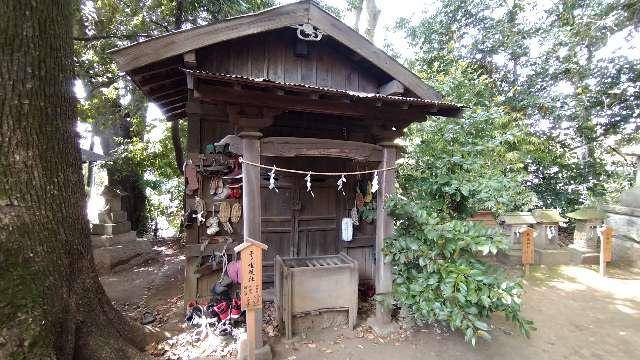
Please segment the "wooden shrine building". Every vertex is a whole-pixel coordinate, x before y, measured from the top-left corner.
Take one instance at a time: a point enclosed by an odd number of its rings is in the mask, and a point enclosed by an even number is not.
[[[126,73],[170,121],[188,119],[187,153],[194,163],[207,151],[207,145],[226,141],[246,161],[302,171],[343,172],[391,167],[396,161],[397,149],[394,141],[405,127],[428,116],[460,117],[462,110],[460,106],[442,101],[441,95],[414,74],[352,29],[310,1],[303,1],[213,24],[174,32],[110,51],[120,70]],[[389,294],[391,289],[391,270],[381,254],[384,238],[392,233],[392,221],[384,212],[385,197],[394,192],[395,171],[380,172],[380,188],[374,201],[378,219],[370,223],[363,221],[353,229],[353,239],[348,242],[341,240],[341,219],[349,216],[354,204],[354,190],[357,177],[346,178],[345,195],[336,189],[337,176],[313,176],[312,181],[313,196],[307,191],[304,174],[277,173],[277,192],[269,189],[269,170],[244,164],[242,168],[242,219],[231,237],[238,243],[246,236],[269,245],[264,257],[264,283],[273,282],[273,261],[275,256],[306,256],[344,252],[357,261],[360,281],[374,283],[377,294]],[[185,301],[197,293],[206,293],[211,284],[194,278],[189,274],[198,256],[219,245],[205,233],[204,226],[189,228],[187,235],[187,276],[185,286]],[[381,319],[388,317],[381,306],[377,314]],[[193,195],[187,195],[187,206],[193,206]],[[204,192],[208,193],[207,184],[202,184]],[[205,197],[207,210],[212,206]]]

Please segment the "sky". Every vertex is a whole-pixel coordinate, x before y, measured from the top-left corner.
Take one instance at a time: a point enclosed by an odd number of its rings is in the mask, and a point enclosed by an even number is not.
[[[395,22],[398,18],[405,17],[409,18],[415,15],[419,15],[432,4],[436,3],[435,1],[419,0],[376,0],[376,4],[380,8],[381,12],[378,22],[374,43],[382,49],[386,38],[392,43],[394,47],[403,57],[407,57],[411,55],[412,51],[402,33],[394,30],[393,27]],[[340,8],[344,8],[348,0],[323,0],[326,4]],[[343,21],[349,25],[353,25],[354,17],[353,13],[346,13]],[[360,28],[362,29],[364,24],[366,24],[366,11],[363,11]],[[280,3],[285,4],[299,1],[297,0],[280,0]]]

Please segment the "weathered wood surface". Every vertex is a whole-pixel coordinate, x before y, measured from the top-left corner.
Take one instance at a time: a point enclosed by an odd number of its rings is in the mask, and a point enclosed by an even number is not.
[[[214,44],[303,23],[311,23],[330,36],[403,84],[420,98],[439,100],[442,96],[406,68],[345,24],[309,1],[282,6],[258,13],[234,18],[219,23],[176,32],[150,39],[111,51],[110,54],[116,61],[120,70],[128,72],[159,61]],[[261,73],[286,79],[288,75],[301,81],[312,81],[312,73],[302,73],[310,70],[313,65],[316,69],[316,84],[323,86],[354,86],[354,78],[349,67],[337,66],[334,77],[330,76],[333,57],[328,58],[320,56],[314,64],[309,64],[300,67],[299,75],[292,69],[285,70],[284,63],[293,64],[302,62],[292,58],[272,65],[264,65],[260,68],[260,49],[247,51],[252,54],[249,59],[258,62],[256,66],[246,64],[242,55],[236,60],[230,57],[220,57],[221,64],[218,68],[226,71],[234,67],[234,62],[238,63],[237,68],[250,68],[249,72],[255,77]],[[264,58],[284,56],[280,50],[272,47]],[[358,81],[358,89],[364,90],[365,86],[362,81]],[[374,85],[371,92],[376,92],[378,85]],[[245,44],[248,49],[253,48]]]
[[[126,72],[157,61],[216,43],[253,34],[306,22],[309,12],[309,4],[300,3],[282,7],[278,7],[262,12],[238,17],[215,24],[202,26],[186,30],[175,32],[113,50],[110,53],[122,71]]]
[[[243,177],[242,180],[243,221],[243,233],[245,238],[249,238],[261,243],[261,207],[257,204],[261,204],[260,187],[260,173],[259,168],[242,163],[242,170]],[[262,134],[255,132],[241,132],[238,136],[242,139],[243,155],[246,160],[256,163],[260,163],[260,138]],[[258,348],[263,346],[262,332],[258,330],[253,335],[250,341]],[[262,314],[261,310],[254,310],[255,314],[254,324],[258,324],[260,330],[262,325]]]
[[[530,228],[527,228],[522,231],[521,232],[522,258],[522,264],[526,266],[529,265],[534,264],[535,259],[534,258],[535,254],[534,247],[534,233],[533,235],[534,230]]]
[[[395,193],[395,170],[381,172],[379,175],[380,187],[377,192],[376,236],[375,245],[375,285],[376,293],[387,299],[385,301],[390,300],[393,280],[392,273],[392,265],[384,256],[383,251],[386,238],[392,235],[393,231],[393,220],[386,210],[386,204],[387,198]],[[390,142],[381,143],[383,150],[383,159],[378,167],[383,168],[394,166],[397,159],[397,145]],[[382,302],[376,302],[376,321],[382,324],[387,324],[391,322],[391,312],[388,306]]]
[[[353,159],[363,161],[380,161],[382,158],[382,148],[376,145],[358,142],[309,138],[283,137],[271,137],[262,139],[261,144],[261,151],[263,156],[291,157],[306,156],[324,156]]]
[[[347,102],[345,98],[332,100],[312,97],[312,94],[292,96],[269,92],[244,89],[237,89],[209,84],[199,83],[193,98],[216,104],[232,104],[252,106],[262,106],[270,108],[285,110],[357,117],[368,117],[372,119],[378,119],[385,118],[402,123],[416,121],[425,117],[425,113],[435,114],[438,108],[432,105],[415,105],[403,108],[398,104],[387,104],[378,107],[370,103],[376,99],[357,99],[359,102]],[[380,105],[383,101],[375,101]]]
[[[362,66],[342,53],[336,46],[341,46],[328,40],[318,44],[309,44],[309,53],[305,56],[296,56],[295,47],[298,40],[295,29],[286,28],[266,33],[257,34],[249,37],[212,45],[201,49],[197,50],[199,68],[213,73],[232,74],[256,78],[266,78],[276,81],[326,87],[335,89],[374,93],[378,91],[379,78],[389,78],[386,74],[374,68]],[[247,45],[251,44],[251,51],[247,51]]]
[[[403,85],[399,81],[395,80],[393,80],[383,85],[378,88],[378,93],[382,95],[389,96],[400,96],[404,93],[405,89]]]

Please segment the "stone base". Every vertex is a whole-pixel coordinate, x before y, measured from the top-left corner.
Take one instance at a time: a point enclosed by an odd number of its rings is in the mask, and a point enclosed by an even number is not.
[[[372,329],[374,333],[378,336],[385,337],[389,336],[394,333],[398,332],[400,329],[400,325],[393,321],[382,321],[375,316],[371,316],[367,321],[367,323]]]
[[[536,265],[554,266],[557,265],[566,265],[571,263],[571,257],[570,252],[566,249],[562,248],[558,249],[539,249],[535,248],[535,256],[534,260]]]
[[[130,231],[122,234],[112,235],[91,235],[92,248],[110,247],[137,240],[136,232]]]
[[[127,220],[127,214],[125,211],[115,210],[111,210],[113,211],[101,212],[98,215],[99,222],[105,224],[119,223],[126,222]]]
[[[131,231],[131,225],[129,221],[113,224],[91,224],[91,235],[106,235],[110,236],[114,235],[121,234]]]
[[[599,264],[599,252],[592,250],[583,249],[575,246],[573,244],[568,246],[568,250],[570,255],[571,261],[572,264],[579,265],[586,264],[591,265],[595,265]]]
[[[499,262],[506,265],[512,266],[521,265],[522,263],[522,255],[521,250],[509,250],[505,252],[501,251],[498,252],[496,257]]]
[[[238,347],[237,360],[247,360],[248,358],[247,347],[248,341],[245,333],[240,336]],[[255,350],[255,360],[272,360],[272,352],[270,346],[266,344],[259,348]]]
[[[103,274],[125,270],[142,263],[155,257],[156,255],[149,241],[143,240],[135,240],[114,246],[97,248],[93,250],[94,259],[98,273]]]

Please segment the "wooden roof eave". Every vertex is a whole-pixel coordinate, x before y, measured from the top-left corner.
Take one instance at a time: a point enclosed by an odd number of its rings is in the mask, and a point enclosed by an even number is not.
[[[121,70],[128,73],[146,65],[217,43],[246,36],[304,23],[311,23],[322,31],[364,58],[403,84],[411,91],[422,99],[441,100],[442,96],[413,73],[361,35],[310,1],[306,0],[300,2],[273,8],[257,13],[237,17],[215,24],[192,28],[170,33],[109,51]]]

